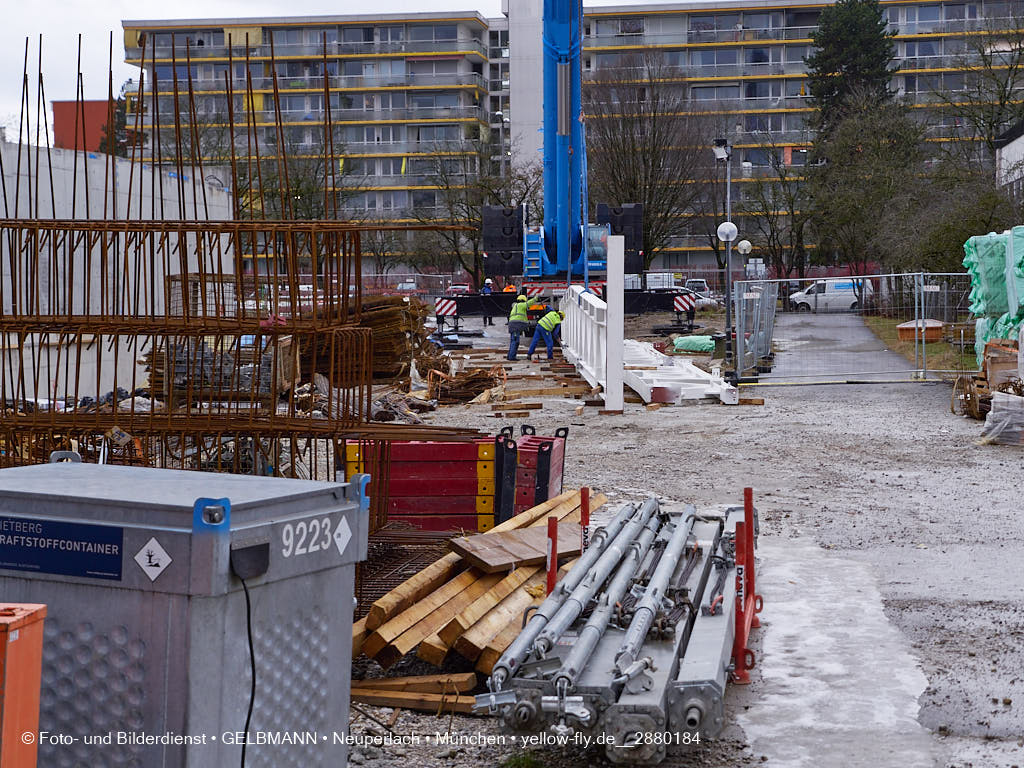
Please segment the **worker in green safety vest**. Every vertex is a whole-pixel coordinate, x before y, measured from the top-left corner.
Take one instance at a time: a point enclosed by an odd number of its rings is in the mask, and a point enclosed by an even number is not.
[[[531,361],[540,340],[544,340],[547,351],[547,359],[552,361],[554,340],[559,335],[560,327],[564,314],[548,306],[545,313],[538,322],[536,329],[529,348],[528,355]]]
[[[507,359],[511,361],[516,359],[520,342],[520,335],[529,329],[527,310],[529,301],[525,295],[518,295],[513,304],[508,319],[508,329],[510,333],[510,344]]]

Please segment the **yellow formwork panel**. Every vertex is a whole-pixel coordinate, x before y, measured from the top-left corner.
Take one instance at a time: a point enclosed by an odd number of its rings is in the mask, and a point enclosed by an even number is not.
[[[478,515],[493,515],[494,511],[494,500],[493,496],[479,496],[476,500],[476,510]]]
[[[477,461],[477,475],[478,479],[489,479],[493,480],[494,476],[495,465],[493,461]]]
[[[365,473],[364,464],[360,461],[347,461],[345,465],[345,475],[346,479],[350,478],[352,475],[357,474]]]
[[[489,478],[478,478],[478,489],[477,496],[493,496],[495,493],[495,483],[493,477]]]
[[[345,448],[346,456],[346,461],[355,461],[360,459],[360,446],[357,444],[347,444]]]
[[[490,443],[486,444],[478,444],[478,459],[485,459],[494,460],[495,456],[495,447],[494,443]]]
[[[484,532],[494,527],[495,523],[493,514],[488,514],[486,515],[478,515],[478,532]]]

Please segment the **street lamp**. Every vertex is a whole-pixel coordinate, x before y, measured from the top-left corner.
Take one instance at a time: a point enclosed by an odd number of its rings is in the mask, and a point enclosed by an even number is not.
[[[726,138],[715,138],[712,148],[717,161],[726,163],[726,221],[719,225],[717,232],[719,239],[726,243],[726,268],[725,291],[726,313],[725,323],[726,339],[726,360],[730,359],[732,319],[732,297],[731,256],[732,242],[735,238],[738,231],[736,227],[731,221],[731,162],[732,148]]]

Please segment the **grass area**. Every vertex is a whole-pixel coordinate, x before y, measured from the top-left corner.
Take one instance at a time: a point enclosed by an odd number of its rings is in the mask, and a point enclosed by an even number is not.
[[[953,371],[964,370],[972,371],[978,369],[973,347],[969,346],[962,353],[958,347],[944,341],[925,343],[927,369],[932,370],[949,370]],[[903,321],[896,319],[879,316],[864,316],[864,320],[867,326],[889,349],[902,355],[911,363],[915,360],[915,341],[899,341],[897,327]]]

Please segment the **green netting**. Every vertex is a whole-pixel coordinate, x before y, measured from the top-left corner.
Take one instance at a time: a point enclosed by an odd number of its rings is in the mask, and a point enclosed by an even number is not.
[[[704,335],[679,336],[673,341],[675,351],[700,352],[710,352],[714,350],[714,339],[710,336]]]
[[[1012,228],[1011,233],[1012,239],[1011,244],[1012,248],[1005,272],[1008,298],[1008,311],[1019,316],[1024,310],[1024,226],[1017,226]]]
[[[1006,246],[1008,238],[1006,234],[991,233],[983,236],[974,236],[968,239],[964,246],[965,254],[963,264],[971,276],[970,311],[977,316],[997,316],[1009,312],[1008,293],[1006,278]]]

